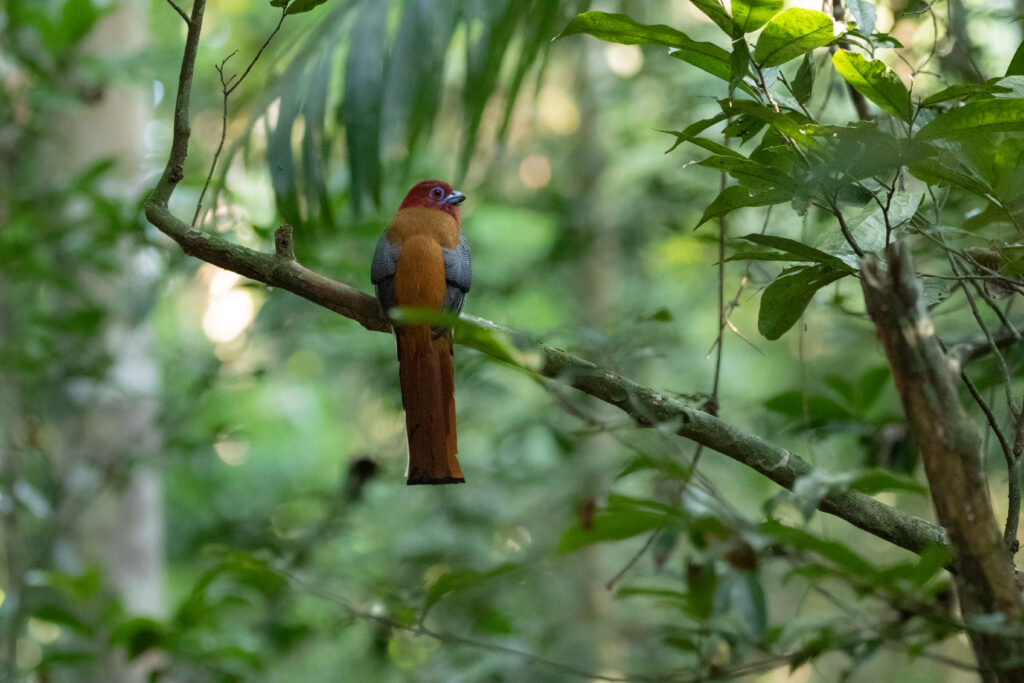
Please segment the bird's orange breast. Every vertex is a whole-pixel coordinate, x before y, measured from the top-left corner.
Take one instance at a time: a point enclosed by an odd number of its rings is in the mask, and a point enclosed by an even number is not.
[[[386,234],[388,241],[401,247],[395,273],[395,295],[399,306],[434,308],[441,308],[444,298],[446,286],[443,254],[442,247],[453,249],[459,244],[459,227],[454,218],[445,212],[430,208],[410,207],[398,211],[387,228]]]

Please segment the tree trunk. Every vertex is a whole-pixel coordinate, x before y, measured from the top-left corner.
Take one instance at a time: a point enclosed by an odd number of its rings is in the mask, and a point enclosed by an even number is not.
[[[981,435],[961,404],[957,388],[959,367],[943,353],[922,297],[907,245],[900,241],[886,249],[887,271],[869,257],[862,261],[862,286],[867,306],[886,354],[911,429],[919,445],[938,520],[947,532],[953,551],[954,579],[960,607],[984,681],[1024,681],[1024,639],[1020,634],[1022,606],[1010,555],[1004,543],[989,500],[981,466]],[[1002,616],[1000,624],[992,624],[993,615]]]

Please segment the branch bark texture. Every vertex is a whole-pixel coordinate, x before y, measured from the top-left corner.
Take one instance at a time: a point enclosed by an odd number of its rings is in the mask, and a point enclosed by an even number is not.
[[[381,313],[374,297],[308,269],[295,261],[290,225],[278,229],[273,253],[254,251],[197,229],[173,215],[167,205],[177,183],[182,179],[190,134],[189,105],[194,65],[206,0],[195,0],[190,18],[176,102],[173,137],[168,162],[160,181],[146,202],[144,210],[149,221],[178,244],[189,255],[273,287],[282,288],[355,321],[370,331],[390,332],[391,326]],[[754,469],[790,491],[799,478],[816,474],[815,468],[796,454],[688,405],[558,349],[532,343],[530,349],[540,360],[529,368],[536,374],[566,383],[625,412],[640,425],[673,424],[677,433]],[[820,499],[818,508],[909,551],[920,552],[929,545],[947,543],[942,528],[857,492],[837,492]],[[514,332],[486,320],[464,315],[467,322],[503,336],[518,337]],[[461,341],[486,353],[495,354],[494,346],[475,344],[472,338]]]
[[[1024,639],[1019,635],[1022,606],[1010,556],[996,522],[982,474],[980,451],[981,435],[962,406],[957,389],[958,365],[945,356],[924,303],[907,245],[901,242],[887,248],[885,270],[871,258],[862,261],[862,285],[866,304],[884,348],[911,429],[920,448],[938,520],[947,532],[953,552],[957,593],[965,621],[971,625],[1000,614],[1003,623],[997,629],[970,629],[972,644],[985,681],[1024,681]]]

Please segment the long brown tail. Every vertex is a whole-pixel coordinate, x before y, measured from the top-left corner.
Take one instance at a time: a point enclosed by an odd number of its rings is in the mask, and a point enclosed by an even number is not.
[[[451,343],[447,334],[433,339],[430,327],[423,325],[410,325],[401,328],[397,333],[400,378],[410,455],[407,484],[438,484],[461,483],[465,480],[456,456],[457,446],[455,415],[453,369],[451,359]]]

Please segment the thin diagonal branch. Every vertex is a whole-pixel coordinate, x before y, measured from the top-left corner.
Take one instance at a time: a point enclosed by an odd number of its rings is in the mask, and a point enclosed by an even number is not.
[[[166,0],[169,5],[180,15],[187,25],[191,25],[191,21],[188,15],[172,0]]]

